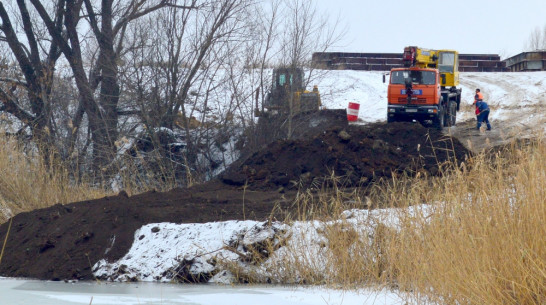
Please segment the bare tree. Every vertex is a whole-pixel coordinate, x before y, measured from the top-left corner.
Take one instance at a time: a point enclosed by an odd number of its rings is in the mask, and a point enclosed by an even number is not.
[[[60,144],[63,156],[81,156],[92,162],[95,174],[111,168],[113,158],[123,138],[148,136],[159,148],[163,130],[182,134],[186,146],[181,166],[194,170],[202,166],[203,158],[214,164],[215,145],[218,149],[225,140],[220,134],[234,134],[233,127],[238,124],[244,127],[254,124],[252,113],[254,102],[263,98],[270,85],[270,68],[273,64],[308,66],[312,52],[325,50],[336,38],[326,17],[318,14],[312,0],[273,0],[269,10],[262,10],[262,3],[251,0],[58,0],[52,2],[34,0],[16,0],[16,5],[5,8],[0,1],[0,15],[3,38],[21,72],[0,77],[1,110],[14,116],[22,123],[20,129],[29,131],[36,141]]]
[[[284,0],[284,12],[281,18],[281,32],[280,51],[281,57],[277,59],[283,66],[292,66],[311,67],[312,54],[315,52],[322,52],[327,50],[340,40],[345,31],[340,25],[339,19],[332,20],[329,14],[320,12],[317,8],[316,3],[310,0]]]
[[[236,0],[219,0],[200,6],[198,10],[182,11],[174,8],[161,11],[128,28],[128,32],[135,46],[128,48],[126,67],[122,73],[128,104],[129,113],[136,113],[145,127],[146,137],[152,141],[155,148],[159,151],[163,150],[157,157],[168,155],[162,134],[168,131],[180,130],[186,145],[182,161],[165,158],[165,162],[176,161],[182,164],[176,165],[190,168],[195,172],[201,172],[206,166],[202,164],[203,158],[207,159],[209,164],[214,163],[210,148],[214,146],[214,142],[220,127],[224,126],[232,111],[224,108],[224,100],[228,99],[220,93],[221,87],[228,82],[225,71],[233,57],[237,57],[240,52],[238,45],[247,40],[248,22],[249,18],[245,18],[255,2]],[[224,110],[222,115],[218,110],[213,114],[215,108]],[[148,36],[150,29],[154,34]],[[219,103],[223,105],[215,107]]]
[[[305,86],[309,83],[312,78],[312,68],[311,61],[313,52],[324,52],[338,41],[342,37],[343,33],[338,27],[338,21],[332,22],[327,14],[320,14],[316,7],[316,3],[310,0],[285,0],[285,11],[282,24],[282,34],[280,44],[280,52],[281,56],[279,59],[280,65],[293,69],[305,67],[309,69],[306,77]],[[290,138],[293,130],[294,104],[292,94],[289,99],[289,114],[287,120],[288,139]]]
[[[104,169],[115,154],[115,142],[118,137],[117,127],[118,119],[118,106],[120,91],[118,64],[121,54],[124,50],[124,44],[126,29],[130,22],[165,7],[175,7],[182,10],[196,9],[193,2],[188,5],[174,0],[143,1],[139,0],[106,0],[93,2],[89,0],[72,1],[66,0],[57,0],[52,7],[46,7],[40,0],[30,0],[34,10],[47,31],[48,36],[43,39],[51,42],[49,52],[44,52],[49,60],[49,66],[44,66],[38,55],[39,48],[35,36],[37,20],[31,20],[29,11],[24,0],[17,0],[17,10],[22,17],[24,30],[28,43],[28,48],[20,41],[11,24],[10,16],[2,5],[0,9],[0,16],[2,20],[2,31],[25,76],[30,97],[35,100],[34,113],[47,112],[47,106],[43,101],[44,92],[49,92],[41,80],[50,76],[54,66],[53,60],[58,59],[61,53],[67,61],[79,94],[78,109],[73,120],[75,135],[79,130],[85,113],[92,143],[93,169]],[[84,55],[88,46],[96,46],[97,52],[93,62],[86,64]],[[3,95],[4,104],[11,108],[9,96]],[[36,126],[46,125],[48,123],[34,120]],[[81,30],[86,27],[90,29],[88,38],[86,32]],[[18,117],[24,118],[24,114],[19,112]],[[28,118],[22,122],[28,121],[32,118]]]
[[[0,39],[6,42],[12,52],[14,60],[20,68],[19,72],[5,74],[1,80],[2,86],[0,90],[0,99],[2,103],[0,110],[11,114],[22,123],[18,133],[22,133],[28,127],[32,136],[40,145],[44,157],[50,157],[55,131],[51,107],[51,96],[53,85],[54,69],[61,54],[58,44],[50,41],[39,32],[39,26],[33,24],[32,18],[25,1],[20,0],[16,2],[19,13],[17,20],[23,25],[21,33],[13,23],[7,8],[0,1],[0,17],[2,21],[0,28],[3,34]],[[53,28],[60,29],[63,21],[63,16],[59,11],[55,11],[52,23]]]
[[[527,43],[525,47],[525,50],[530,51],[542,50],[546,50],[546,24],[542,29],[538,26],[533,30],[529,36],[528,42]]]

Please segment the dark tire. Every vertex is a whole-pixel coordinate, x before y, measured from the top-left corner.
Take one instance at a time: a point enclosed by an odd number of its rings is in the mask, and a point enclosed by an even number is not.
[[[387,116],[387,123],[391,123],[396,122],[396,119],[393,117]]]
[[[445,119],[445,115],[444,111],[441,111],[437,117],[432,120],[432,124],[434,128],[436,128],[440,130],[444,127]]]
[[[447,115],[448,116],[447,123],[446,121],[447,126],[452,127],[456,125],[457,104],[455,101],[451,101],[449,105],[449,111]]]

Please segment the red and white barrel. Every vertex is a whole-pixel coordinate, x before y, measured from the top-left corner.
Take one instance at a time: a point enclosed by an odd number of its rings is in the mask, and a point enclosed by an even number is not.
[[[360,104],[358,103],[349,102],[347,112],[347,120],[351,122],[356,121],[357,121],[359,112]]]

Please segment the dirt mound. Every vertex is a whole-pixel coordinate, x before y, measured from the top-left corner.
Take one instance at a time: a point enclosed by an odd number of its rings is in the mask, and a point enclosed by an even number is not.
[[[255,151],[259,149],[265,149],[265,146],[279,139],[283,139],[290,138],[294,140],[312,138],[326,129],[335,128],[344,128],[348,126],[347,117],[347,113],[345,109],[331,109],[312,112],[300,113],[294,116],[292,120],[288,120],[286,116],[270,114],[260,117],[254,129],[249,129],[249,133],[245,138],[246,142],[242,154],[243,156],[247,156]]]
[[[159,222],[190,223],[248,219],[263,220],[274,217],[282,221],[291,208],[292,200],[295,196],[294,183],[300,183],[304,186],[320,183],[333,172],[345,178],[345,185],[365,185],[377,177],[389,177],[392,171],[423,170],[436,175],[438,163],[450,159],[463,160],[468,151],[456,140],[444,137],[440,132],[409,123],[373,124],[365,127],[340,125],[334,123],[332,128],[324,131],[318,126],[305,132],[301,131],[299,140],[278,140],[230,167],[219,179],[187,189],[176,189],[165,193],[151,192],[129,197],[125,194],[96,200],[57,206],[16,215],[13,221],[0,267],[0,276],[46,279],[92,279],[92,266],[103,257],[111,262],[119,259],[127,253],[133,241],[135,230],[146,224]],[[5,223],[0,226],[0,241],[4,241],[9,224]],[[245,185],[257,191],[249,191],[240,186]],[[283,194],[278,191],[282,186]]]
[[[368,125],[364,127],[355,125],[331,128],[306,139],[290,140],[278,140],[270,144],[266,148],[255,153],[243,161],[231,167],[221,175],[222,181],[228,184],[263,190],[285,188],[297,188],[303,186],[320,185],[333,175],[341,177],[344,186],[362,186],[382,177],[390,177],[392,172],[409,172],[424,171],[431,175],[437,175],[438,165],[449,160],[463,161],[469,152],[458,140],[445,136],[438,130],[428,129],[417,123],[400,123],[387,124],[381,123]]]
[[[13,220],[0,267],[0,276],[33,278],[49,280],[80,279],[89,280],[93,279],[91,267],[99,260],[104,258],[111,262],[118,260],[127,253],[133,243],[135,230],[146,224],[163,222],[182,223],[201,223],[236,219],[267,220],[270,216],[281,220],[286,218],[282,211],[290,207],[291,202],[281,199],[278,192],[243,192],[239,189],[227,186],[215,180],[189,189],[176,189],[165,193],[150,192],[130,197],[125,194],[89,201],[55,206],[16,215]],[[0,226],[0,247],[6,235],[9,223],[5,223]],[[275,207],[276,215],[270,215]],[[287,192],[286,197],[293,196]]]

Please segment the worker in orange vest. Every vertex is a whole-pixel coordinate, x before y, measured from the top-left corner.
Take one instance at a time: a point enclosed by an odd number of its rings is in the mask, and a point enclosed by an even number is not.
[[[474,99],[473,105],[476,105],[477,101],[479,100],[483,100],[483,95],[478,87],[475,92],[476,92],[475,97],[475,101]],[[476,117],[480,112],[480,111],[477,106],[476,107],[475,111]]]
[[[477,128],[479,131],[482,123],[483,122],[487,123],[486,124],[488,132],[490,129],[491,131],[491,126],[489,121],[488,119],[490,111],[490,110],[486,102],[485,103],[482,99],[478,99],[476,103],[476,107],[478,112],[477,115]]]

